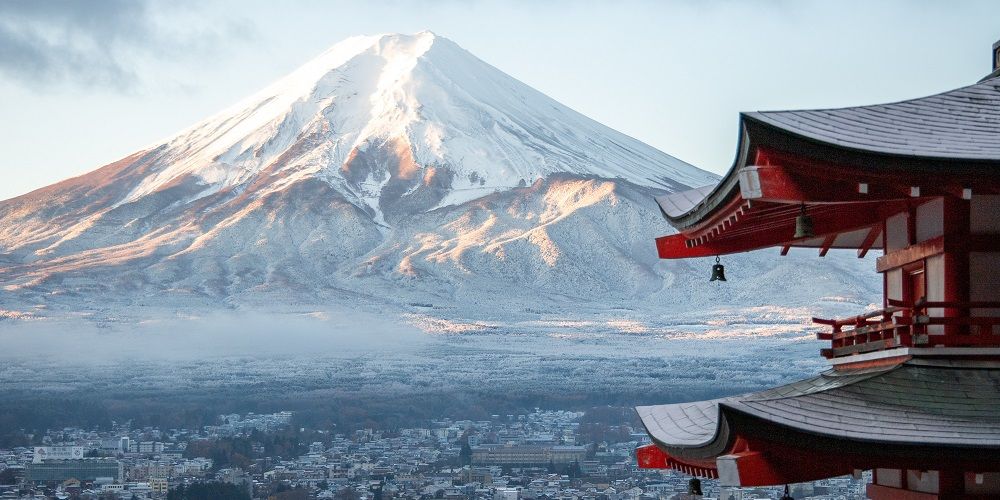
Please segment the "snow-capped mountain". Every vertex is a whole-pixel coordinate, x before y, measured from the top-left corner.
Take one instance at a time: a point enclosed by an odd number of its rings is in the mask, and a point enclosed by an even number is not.
[[[392,303],[401,306],[475,311],[476,316],[532,314],[568,307],[614,308],[624,304],[683,307],[719,297],[720,290],[704,288],[701,263],[657,261],[651,238],[668,231],[652,199],[655,194],[714,183],[716,177],[581,115],[471,55],[454,43],[429,32],[351,38],[338,44],[283,79],[234,106],[166,140],[87,174],[0,203],[0,298],[25,310],[49,305],[114,311],[114,304],[178,307],[191,303],[216,304]],[[849,272],[815,271],[794,258],[780,264],[751,257],[738,261],[783,287],[803,273],[821,276],[831,287],[796,294],[796,300],[866,301],[873,287],[853,279],[853,260],[838,265]],[[725,289],[722,300],[760,299],[758,281]]]
[[[265,179],[255,190],[261,194],[276,191],[305,178],[321,178],[380,221],[399,212],[406,214],[459,203],[502,189],[528,185],[552,173],[563,172],[622,179],[667,189],[711,183],[712,176],[583,116],[478,59],[449,40],[427,31],[410,36],[389,35],[348,38],[270,87],[167,141],[156,161],[163,166],[147,176],[118,203],[129,203],[192,178],[203,187],[185,202]]]

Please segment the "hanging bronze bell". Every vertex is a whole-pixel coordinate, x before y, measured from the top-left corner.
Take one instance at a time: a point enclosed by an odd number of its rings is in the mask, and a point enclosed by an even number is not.
[[[815,236],[813,222],[810,216],[806,212],[805,204],[802,204],[800,213],[795,220],[795,232],[793,238],[796,239],[809,238]]]
[[[720,259],[717,255],[716,260],[716,264],[712,268],[712,273],[711,277],[710,282],[717,281],[727,281],[725,275],[724,271],[724,266],[720,263]]]
[[[790,494],[790,490],[788,485],[786,484],[784,488],[784,494],[781,498],[781,500],[796,500]]]
[[[688,495],[694,495],[701,496],[703,495],[701,485],[701,481],[697,478],[691,478],[688,483]]]

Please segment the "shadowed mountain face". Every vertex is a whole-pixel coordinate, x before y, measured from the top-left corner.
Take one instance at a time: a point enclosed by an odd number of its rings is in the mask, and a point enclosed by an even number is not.
[[[800,275],[822,276],[831,286],[796,294],[796,300],[808,304],[825,297],[865,303],[873,285],[853,280],[854,262],[815,267],[796,261],[787,269],[757,256],[733,258],[747,269],[758,269],[759,283],[734,284],[724,291],[704,288],[702,263],[663,263],[656,259],[652,238],[668,231],[652,199],[655,194],[714,183],[716,177],[586,118],[480,60],[448,40],[426,33],[349,38],[259,93],[161,143],[85,175],[0,203],[0,296],[8,309],[34,312],[96,310],[112,317],[126,306],[181,308],[195,303],[211,307],[253,304],[275,307],[336,303],[366,307],[379,304],[430,307],[485,318],[542,310],[606,310],[623,306],[654,310],[685,308],[712,300],[734,301],[759,295],[758,285],[773,282],[779,290]]]

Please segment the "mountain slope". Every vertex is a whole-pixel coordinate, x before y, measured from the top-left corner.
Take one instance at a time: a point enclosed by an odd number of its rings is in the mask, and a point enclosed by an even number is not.
[[[697,287],[678,294],[696,271],[693,264],[658,262],[651,238],[667,230],[652,199],[655,194],[713,183],[716,177],[586,118],[478,59],[445,38],[424,33],[349,38],[261,92],[171,138],[96,171],[0,203],[0,275],[5,303],[113,310],[116,304],[181,308],[190,302],[214,306],[264,302],[270,305],[345,302],[357,304],[433,304],[482,317],[525,310],[636,307],[687,307],[718,292]],[[850,300],[864,302],[869,286],[841,278]],[[730,297],[755,296],[754,286],[733,285]],[[796,299],[807,303],[828,293],[819,289]],[[762,266],[760,258],[749,258],[746,264]],[[504,311],[496,297],[513,306]]]
[[[457,203],[500,190],[527,185],[554,172],[564,172],[621,179],[669,190],[712,183],[715,177],[574,112],[485,63],[447,40],[425,31],[414,36],[388,35],[347,39],[258,94],[154,147],[87,175],[2,203],[0,214],[15,217],[47,209],[40,219],[45,228],[33,227],[25,238],[21,226],[0,237],[0,244],[9,251],[47,242],[57,246],[43,250],[50,254],[106,214],[117,225],[113,212],[134,221],[171,207],[194,206],[198,200],[216,194],[262,196],[307,178],[321,178],[383,225],[385,218]],[[57,224],[74,227],[60,232],[47,219],[56,215],[70,218]]]

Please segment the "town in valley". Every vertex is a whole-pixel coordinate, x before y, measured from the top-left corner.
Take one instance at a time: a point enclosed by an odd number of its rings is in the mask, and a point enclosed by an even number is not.
[[[629,408],[601,407],[582,412],[537,409],[520,414],[492,415],[489,420],[439,419],[417,427],[388,430],[362,429],[351,430],[298,428],[294,412],[219,415],[217,424],[195,429],[134,428],[126,422],[105,430],[66,428],[22,435],[23,442],[0,446],[0,498],[85,499],[175,499],[194,498],[387,500],[391,499],[502,500],[650,500],[687,498],[690,477],[671,470],[641,470],[636,467],[635,448],[650,441],[647,434],[628,420],[633,418]],[[866,478],[849,476],[790,486],[794,497],[830,500],[862,498]],[[784,492],[779,488],[721,488],[714,480],[701,480],[704,497],[726,500],[779,499]]]

